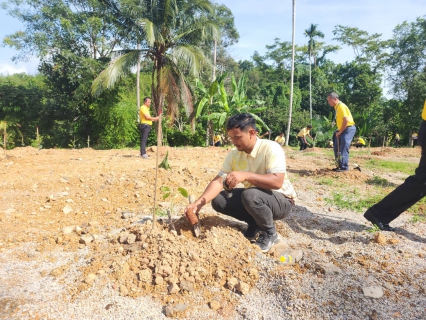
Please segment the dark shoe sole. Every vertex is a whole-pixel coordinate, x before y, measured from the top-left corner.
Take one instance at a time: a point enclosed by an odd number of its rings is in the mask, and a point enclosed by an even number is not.
[[[380,230],[385,231],[391,231],[391,232],[395,231],[395,228],[389,226],[389,224],[385,224],[381,222],[368,210],[364,213],[364,218],[370,222],[374,225],[378,227]]]

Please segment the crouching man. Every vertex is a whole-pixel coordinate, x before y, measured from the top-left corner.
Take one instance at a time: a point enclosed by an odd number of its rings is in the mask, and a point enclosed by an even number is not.
[[[296,196],[294,189],[286,174],[286,164],[284,151],[279,145],[273,141],[257,138],[256,123],[254,117],[249,114],[239,114],[229,118],[226,129],[229,137],[235,147],[226,157],[219,173],[208,185],[198,200],[185,208],[185,213],[191,209],[197,214],[205,204],[211,201],[213,209],[223,214],[230,216],[247,223],[248,227],[244,234],[247,239],[255,242],[262,252],[268,252],[272,246],[278,239],[274,221],[281,219],[291,212]],[[228,189],[232,189],[232,197],[223,189],[224,181]],[[238,183],[242,183],[245,188],[235,188]]]

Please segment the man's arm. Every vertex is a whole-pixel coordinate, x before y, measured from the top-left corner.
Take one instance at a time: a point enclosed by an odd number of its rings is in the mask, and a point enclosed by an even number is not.
[[[159,120],[159,116],[155,117],[152,117],[148,114],[143,113],[146,119],[152,121],[157,121]]]
[[[284,173],[278,173],[258,174],[250,172],[237,171],[233,171],[227,175],[226,180],[227,184],[232,190],[238,183],[246,181],[255,186],[262,189],[267,189],[272,190],[281,188],[284,180]]]
[[[338,136],[340,136],[347,127],[348,121],[347,117],[344,117],[342,121],[342,125],[340,129],[336,134]]]
[[[199,199],[192,204],[188,205],[185,209],[185,214],[189,209],[193,210],[194,213],[198,213],[203,206],[212,200],[220,193],[223,188],[223,181],[222,177],[218,176],[216,176],[209,184],[206,188],[203,193],[199,198]]]

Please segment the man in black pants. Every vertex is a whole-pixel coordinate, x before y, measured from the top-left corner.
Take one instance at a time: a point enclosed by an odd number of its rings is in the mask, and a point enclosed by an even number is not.
[[[152,123],[153,121],[157,121],[159,120],[159,116],[155,117],[151,117],[149,109],[151,104],[151,100],[148,96],[144,98],[144,103],[140,108],[139,113],[140,119],[140,123],[138,126],[139,130],[141,134],[140,153],[141,157],[146,159],[148,156],[146,153],[146,146],[148,138],[149,133],[151,130]]]
[[[249,114],[239,114],[229,118],[226,129],[229,137],[236,148],[230,151],[224,161],[221,169],[218,174],[210,183],[197,201],[186,207],[185,213],[189,210],[197,214],[204,205],[211,201],[213,209],[221,213],[246,222],[248,227],[244,234],[247,239],[255,242],[262,252],[268,252],[274,243],[278,240],[274,220],[282,219],[292,211],[296,194],[287,176],[284,149],[274,141],[263,139],[259,139],[257,135],[255,118]],[[232,190],[232,197],[223,190],[223,182],[225,182],[228,189]],[[238,183],[243,183],[244,188],[235,188]]]
[[[374,224],[380,229],[386,231],[394,231],[395,229],[389,226],[389,223],[398,217],[402,213],[420,200],[426,196],[426,100],[425,103],[422,114],[422,121],[418,136],[418,143],[422,148],[422,152],[419,165],[414,175],[408,177],[403,184],[399,186],[382,200],[368,209],[364,214],[365,218]]]

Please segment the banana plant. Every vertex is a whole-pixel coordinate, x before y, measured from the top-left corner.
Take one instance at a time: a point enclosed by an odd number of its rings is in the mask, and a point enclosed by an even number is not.
[[[212,121],[217,129],[223,132],[225,131],[225,125],[229,117],[237,114],[248,113],[254,117],[258,126],[267,130],[270,131],[270,129],[262,119],[257,114],[266,110],[264,105],[264,101],[254,100],[249,100],[246,95],[245,85],[246,79],[244,74],[237,83],[233,74],[231,76],[232,92],[232,96],[228,96],[225,87],[224,81],[227,75],[226,73],[213,82],[208,91],[205,89],[206,96],[200,99],[199,103],[197,105],[197,117],[200,117],[208,101],[212,101],[208,107],[210,112],[207,116],[207,119]]]

